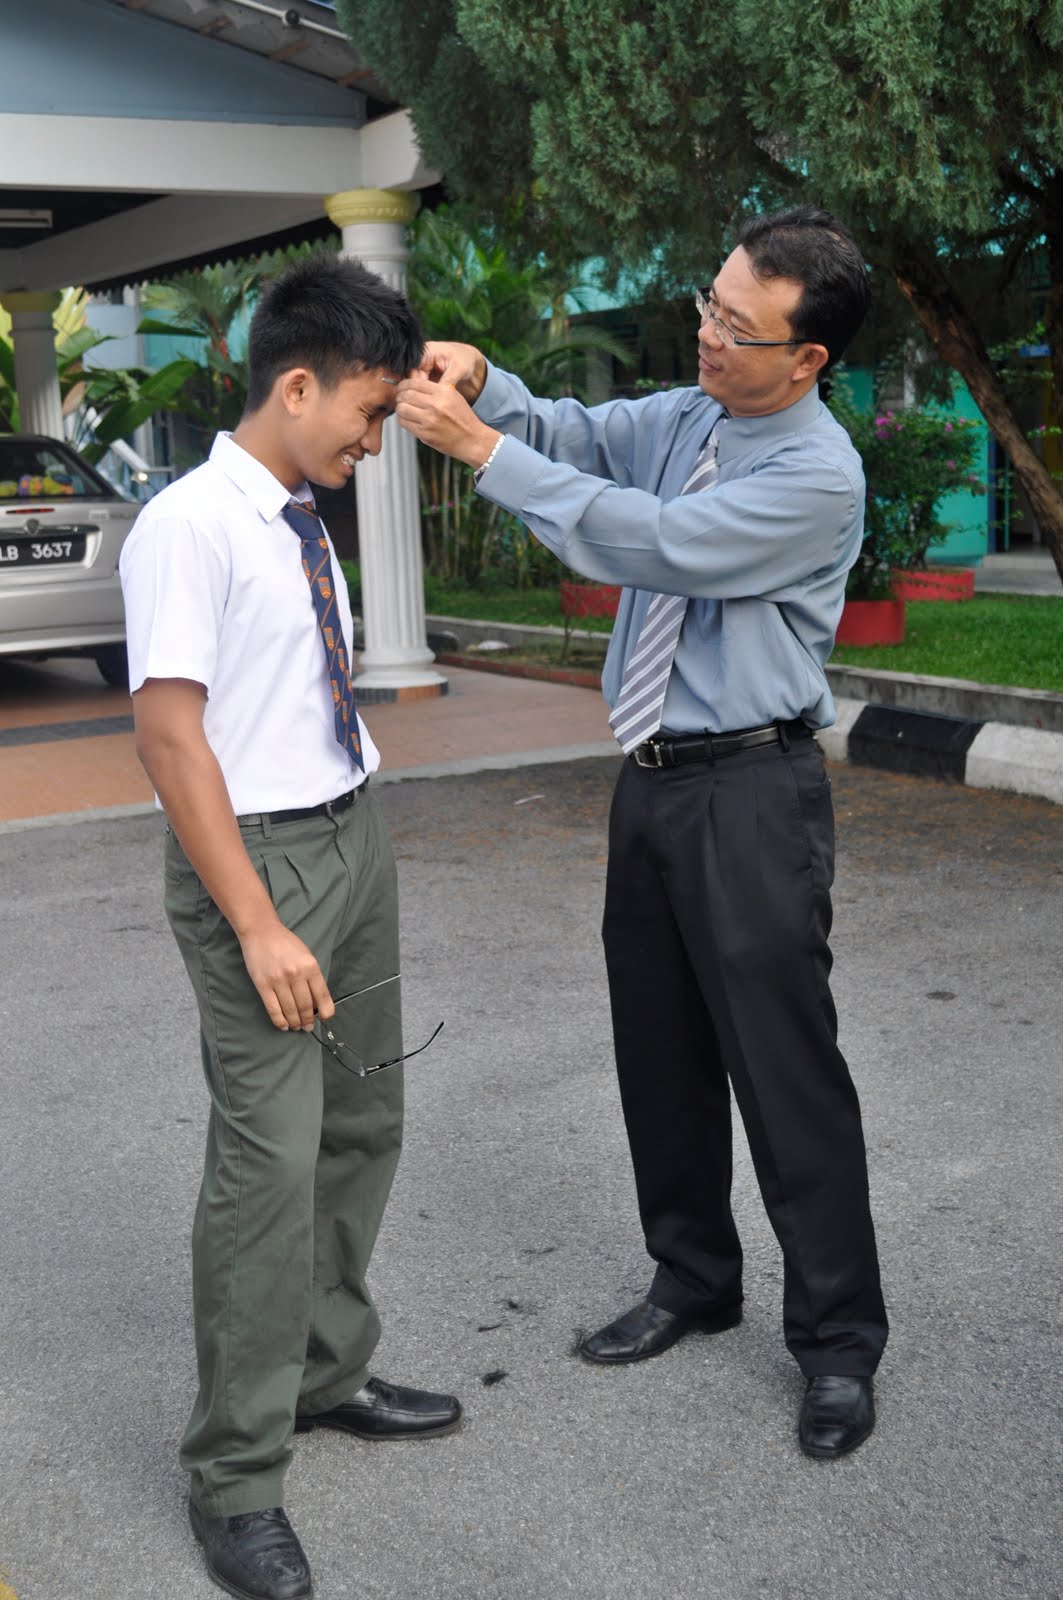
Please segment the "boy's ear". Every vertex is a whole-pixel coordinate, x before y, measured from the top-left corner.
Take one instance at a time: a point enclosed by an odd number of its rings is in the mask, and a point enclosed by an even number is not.
[[[307,368],[297,367],[278,375],[275,387],[275,392],[287,413],[294,417],[300,415],[308,402],[314,383],[313,375]]]

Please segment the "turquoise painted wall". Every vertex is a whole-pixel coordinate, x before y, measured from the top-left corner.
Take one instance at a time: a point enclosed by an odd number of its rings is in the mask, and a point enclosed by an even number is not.
[[[175,337],[152,333],[143,336],[145,355],[145,363],[152,371],[179,357],[185,356],[197,362],[204,361],[207,344],[206,339],[191,337]],[[241,362],[246,357],[249,316],[246,310],[235,319],[230,332],[230,352],[234,361]],[[144,316],[159,320],[166,320],[166,313],[145,310]]]
[[[837,370],[838,379],[842,386],[843,392],[848,391],[853,407],[860,411],[871,411],[874,406],[874,374],[872,368],[849,367],[842,363]]]
[[[986,493],[959,491],[947,497],[938,506],[938,516],[942,523],[952,528],[944,544],[931,551],[931,561],[964,565],[978,565],[988,550],[988,501]],[[989,431],[965,384],[957,379],[954,385],[952,406],[938,409],[946,416],[963,418],[977,423],[977,446],[973,466],[974,473],[983,484],[987,484],[989,460]]]

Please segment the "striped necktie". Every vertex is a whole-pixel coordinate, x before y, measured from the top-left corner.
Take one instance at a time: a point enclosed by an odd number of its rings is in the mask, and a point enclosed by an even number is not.
[[[334,586],[329,547],[313,501],[299,502],[293,499],[283,508],[283,515],[300,539],[303,570],[308,582],[323,644],[334,705],[336,737],[359,769],[364,771],[355,701]]]
[[[655,594],[651,600],[633,652],[626,665],[618,699],[608,720],[625,755],[658,731],[668,683],[689,600],[686,596]],[[683,495],[702,492],[713,488],[719,477],[718,448],[726,413],[721,413],[697,459],[693,470],[682,490]]]

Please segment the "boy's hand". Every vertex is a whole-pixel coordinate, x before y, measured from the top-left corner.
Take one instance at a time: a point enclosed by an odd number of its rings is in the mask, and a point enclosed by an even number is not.
[[[240,939],[245,965],[273,1025],[282,1030],[311,1030],[316,1014],[326,1019],[334,1015],[335,1007],[329,989],[316,959],[303,942],[278,920],[274,924],[243,934]]]

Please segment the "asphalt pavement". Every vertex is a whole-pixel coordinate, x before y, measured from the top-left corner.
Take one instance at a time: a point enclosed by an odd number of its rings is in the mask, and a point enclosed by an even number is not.
[[[625,1308],[648,1284],[612,1066],[599,926],[613,758],[395,783],[378,791],[400,855],[409,1040],[446,1018],[441,1039],[408,1068],[408,1140],[371,1275],[385,1323],[376,1369],[384,1377],[459,1391],[468,1414],[461,1434],[432,1442],[372,1445],[322,1431],[296,1438],[287,1505],[313,1564],[318,1600],[977,1600],[1063,1600],[1063,1396],[1059,1281],[1063,1208],[1060,957],[1063,911],[1063,807],[863,769],[835,769],[840,851],[834,946],[842,1038],[864,1101],[873,1196],[893,1331],[878,1381],[879,1428],[864,1449],[838,1464],[805,1460],[794,1441],[801,1382],[781,1342],[781,1266],[740,1137],[734,1203],[747,1254],[746,1322],[724,1336],[692,1336],[659,1360],[616,1371],[592,1369],[572,1355],[575,1335]],[[0,1001],[3,1144],[0,1165],[0,1595],[6,1600],[205,1600],[215,1594],[188,1529],[176,1446],[193,1396],[188,1243],[206,1112],[190,993],[161,911],[159,821],[129,816],[0,835]]]

